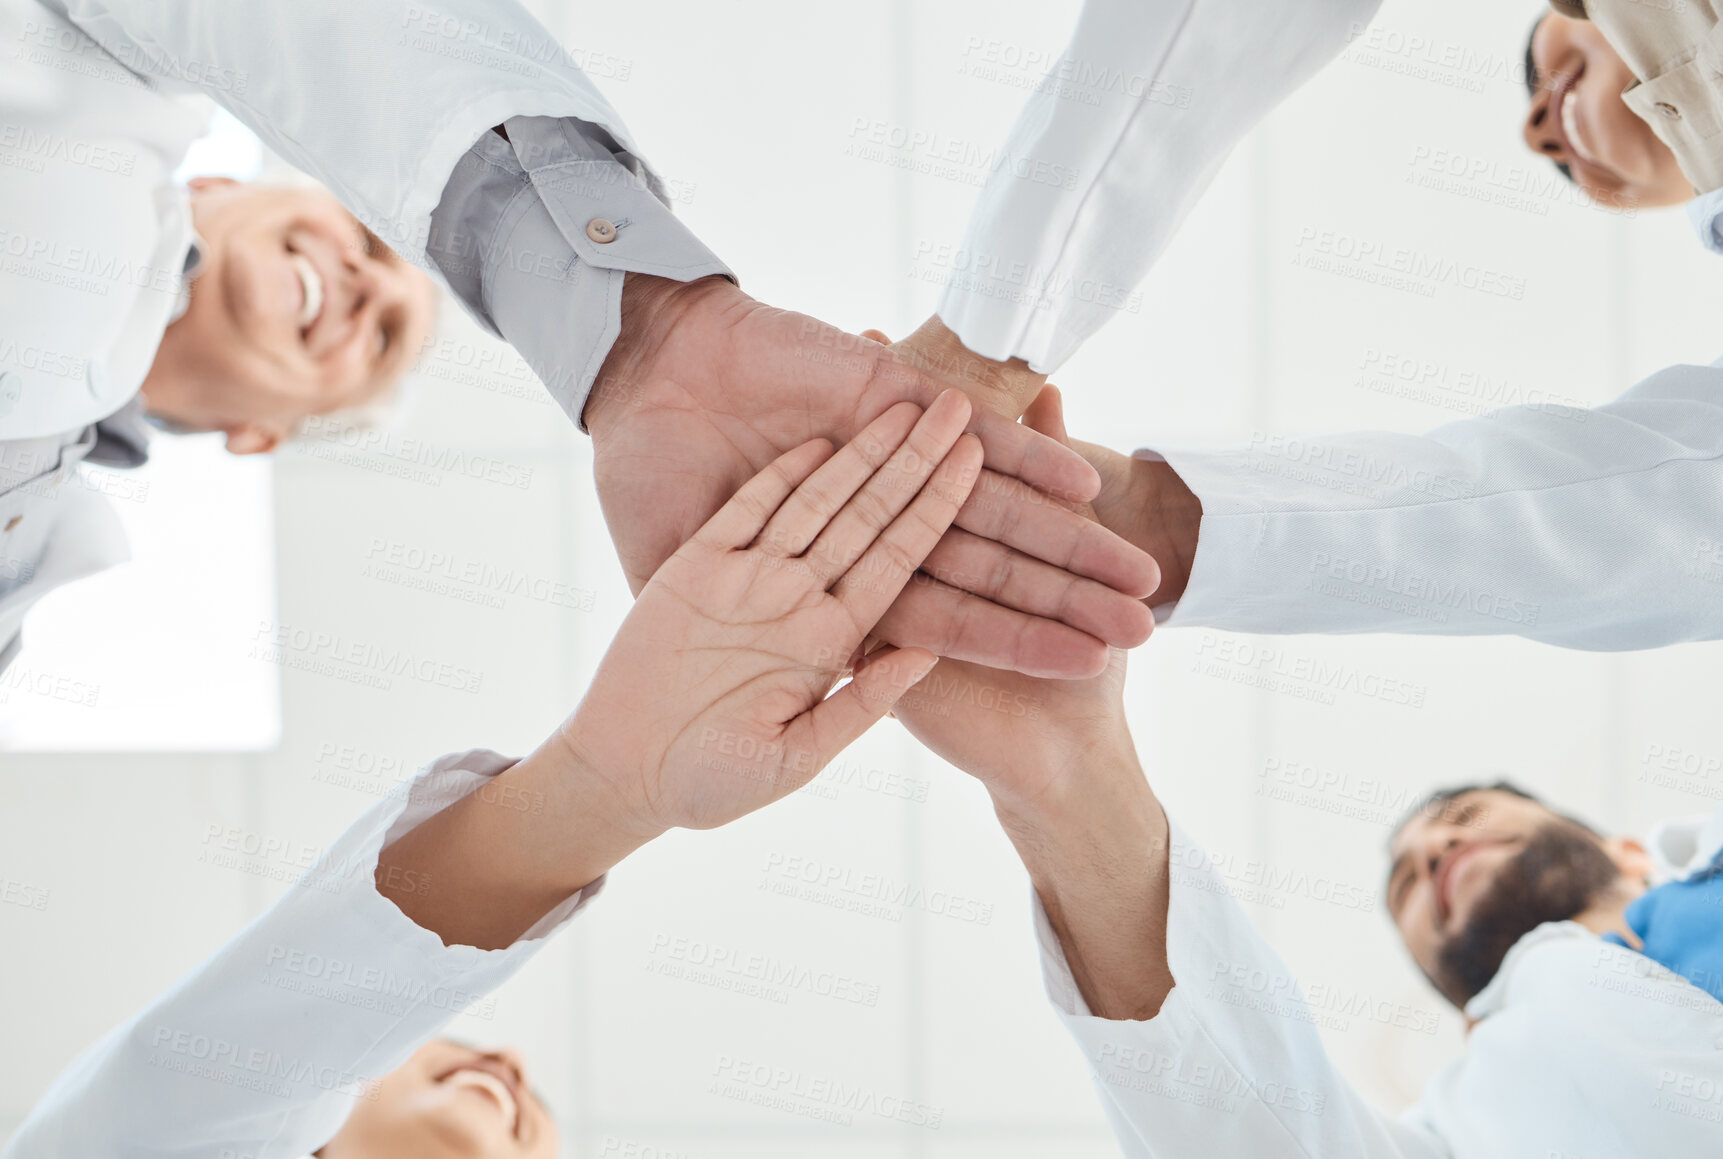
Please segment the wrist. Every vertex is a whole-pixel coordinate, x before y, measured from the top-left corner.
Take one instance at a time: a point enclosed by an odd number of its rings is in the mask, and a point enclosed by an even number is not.
[[[907,339],[893,348],[895,355],[920,371],[958,386],[979,406],[1014,419],[1019,417],[1046,384],[1047,376],[1033,371],[1023,359],[995,360],[973,352],[936,315],[930,318]]]
[[[1203,510],[1200,500],[1185,483],[1169,462],[1132,457],[1133,491],[1153,522],[1158,551],[1151,552],[1162,569],[1162,583],[1152,597],[1155,603],[1168,603],[1181,599],[1188,583],[1197,549]]]
[[[1033,797],[1015,796],[996,790],[991,793],[996,815],[1015,844],[1043,851],[1078,849],[1085,843],[1084,834],[1096,832],[1096,828],[1115,829],[1149,823],[1159,810],[1127,733],[1121,737],[1085,744],[1053,769]]]
[[[582,420],[596,440],[641,405],[645,384],[638,369],[649,364],[661,345],[692,311],[723,293],[742,294],[730,280],[716,274],[685,282],[658,276],[629,272],[624,275],[617,336],[600,369],[583,409]]]

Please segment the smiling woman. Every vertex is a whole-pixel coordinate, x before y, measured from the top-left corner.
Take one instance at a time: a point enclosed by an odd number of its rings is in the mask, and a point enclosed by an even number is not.
[[[359,1100],[340,1132],[316,1153],[319,1159],[549,1159],[557,1153],[558,1133],[547,1108],[527,1084],[524,1062],[512,1051],[483,1052],[442,1039],[423,1046],[402,1066],[375,1085],[372,1098]]]
[[[1523,129],[1528,148],[1548,158],[1592,199],[1613,209],[1676,205],[1691,198],[1694,192],[1670,150],[1620,96],[1635,80],[1633,73],[1592,23],[1551,12],[1535,26],[1527,49],[1526,76],[1531,100]]]

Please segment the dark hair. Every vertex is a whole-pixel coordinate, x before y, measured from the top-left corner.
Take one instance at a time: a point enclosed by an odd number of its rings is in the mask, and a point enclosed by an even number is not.
[[[1533,45],[1537,31],[1550,14],[1547,10],[1535,21],[1528,36],[1525,52],[1524,63],[1525,82],[1529,97],[1535,97],[1539,86],[1536,67],[1533,55]],[[1575,182],[1571,167],[1565,164],[1554,163],[1559,172],[1570,182]],[[1527,796],[1521,793],[1516,795]]]
[[[1505,793],[1530,802],[1598,837],[1603,837],[1593,826],[1578,818],[1554,809],[1540,797],[1507,780],[1500,780],[1493,782],[1477,782],[1438,789],[1432,792],[1402,818],[1393,831],[1396,835],[1414,818],[1421,815],[1434,816],[1442,812],[1445,806],[1461,796],[1478,791],[1493,791]]]

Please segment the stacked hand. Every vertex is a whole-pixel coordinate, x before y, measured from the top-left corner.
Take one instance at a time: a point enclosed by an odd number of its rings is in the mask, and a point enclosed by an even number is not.
[[[630,274],[624,292],[622,332],[597,379],[584,416],[594,437],[597,489],[626,574],[635,590],[746,480],[782,453],[815,437],[843,444],[888,408],[905,400],[927,407],[945,386],[974,386],[935,367],[923,369],[879,346],[804,316],[768,308],[719,278],[684,284]],[[977,409],[969,427],[984,443],[986,468],[932,565],[943,580],[914,584],[878,628],[890,643],[1045,676],[1092,676],[1106,667],[1108,646],[1133,646],[1147,637],[1151,623],[1137,602],[1157,585],[1153,559],[1070,508],[1096,494],[1097,475],[1078,455],[1007,418]]]
[[[676,551],[644,587],[602,662],[584,703],[540,749],[498,778],[504,792],[478,791],[413,829],[385,850],[377,872],[378,888],[419,924],[449,941],[489,948],[509,944],[556,903],[594,880],[627,854],[672,827],[708,828],[734,820],[799,788],[894,705],[937,661],[924,649],[883,650],[860,660],[862,643],[957,516],[981,472],[982,446],[964,432],[972,407],[960,392],[948,391],[925,412],[910,402],[892,405],[839,451],[818,438],[784,453],[748,482]],[[491,803],[503,799],[538,803],[526,812]],[[849,684],[832,694],[840,677],[854,670]],[[402,883],[437,883],[420,893]]]

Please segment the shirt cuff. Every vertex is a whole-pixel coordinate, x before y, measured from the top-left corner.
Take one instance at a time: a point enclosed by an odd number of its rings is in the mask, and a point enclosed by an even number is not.
[[[505,123],[508,139],[487,131],[456,166],[434,214],[428,252],[460,301],[486,329],[513,344],[571,419],[584,431],[581,417],[595,379],[619,332],[621,293],[625,275],[632,271],[686,282],[714,274],[735,280],[733,273],[671,213],[661,181],[602,128],[573,118],[515,117]]]

